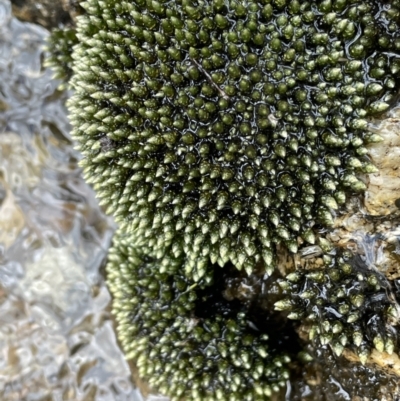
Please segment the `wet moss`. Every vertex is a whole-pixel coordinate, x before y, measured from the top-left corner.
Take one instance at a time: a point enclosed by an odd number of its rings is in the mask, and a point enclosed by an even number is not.
[[[383,276],[356,258],[335,258],[324,270],[299,271],[277,281],[275,247],[282,244],[295,254],[300,243],[315,243],[314,226],[331,227],[336,211],[350,193],[362,192],[365,186],[357,174],[375,172],[367,157],[366,145],[382,138],[368,131],[368,118],[386,112],[397,99],[400,73],[400,1],[325,0],[321,1],[271,0],[253,1],[225,0],[132,1],[88,0],[82,4],[87,13],[79,18],[76,36],[63,40],[61,32],[54,32],[52,64],[57,65],[59,76],[68,79],[71,73],[70,49],[74,40],[72,85],[75,92],[69,103],[74,138],[84,157],[82,164],[87,181],[93,185],[101,202],[122,226],[111,250],[107,270],[120,339],[128,357],[136,360],[140,374],[156,388],[176,400],[260,400],[283,387],[289,376],[288,359],[299,352],[299,341],[293,340],[293,326],[272,309],[280,310],[310,329],[315,364],[333,366],[335,359],[344,367],[343,376],[322,372],[322,382],[311,393],[331,400],[335,391],[335,380],[352,389],[351,395],[376,396],[386,380],[370,368],[349,364],[340,356],[344,348],[353,349],[364,363],[372,347],[391,353],[398,345],[394,323],[398,317],[392,287]],[[301,375],[301,363],[292,363],[293,398],[308,391]],[[365,393],[356,387],[373,371],[375,376]]]
[[[314,243],[313,224],[331,226],[336,208],[345,202],[347,192],[363,191],[366,185],[355,176],[360,172],[374,172],[374,167],[367,161],[365,145],[380,138],[368,132],[367,117],[386,111],[397,97],[400,66],[399,1],[260,1],[143,1],[90,0],[83,3],[86,13],[78,22],[79,43],[74,52],[74,95],[69,104],[74,137],[84,156],[82,164],[87,180],[92,183],[101,201],[122,226],[134,234],[134,243],[158,257],[171,251],[176,257],[187,254],[186,274],[196,280],[203,278],[208,259],[222,266],[229,262],[250,273],[262,259],[271,272],[275,265],[275,243],[284,243],[291,252],[297,252],[299,239]]]
[[[316,269],[308,271],[297,271],[290,274],[284,280],[280,280],[279,284],[283,291],[284,298],[275,303],[275,310],[288,311],[288,319],[301,320],[302,324],[309,326],[309,339],[322,346],[329,344],[336,355],[340,356],[345,348],[354,350],[362,363],[366,362],[372,348],[392,354],[397,347],[397,340],[398,336],[396,327],[399,319],[399,310],[392,284],[378,271],[373,266],[369,267],[362,261],[360,257],[338,256],[324,269]]]
[[[73,60],[72,58],[73,46],[78,43],[78,39],[76,35],[76,29],[73,27],[69,28],[54,28],[51,32],[47,40],[47,47],[46,49],[50,55],[46,58],[45,65],[53,69],[54,73],[53,78],[61,80],[60,89],[65,89],[73,74],[72,67]]]
[[[238,302],[229,302],[221,297],[216,297],[216,289],[222,282],[207,283],[203,281],[195,283],[181,274],[179,267],[174,274],[161,273],[164,261],[146,257],[132,246],[129,236],[121,231],[116,234],[110,253],[107,268],[109,287],[113,295],[113,312],[118,323],[117,332],[127,357],[135,360],[141,377],[146,378],[153,387],[175,400],[264,400],[284,387],[289,376],[288,365],[290,361],[288,354],[276,347],[276,341],[271,343],[267,332],[250,324],[246,306]],[[273,332],[274,328],[270,326],[269,331]]]

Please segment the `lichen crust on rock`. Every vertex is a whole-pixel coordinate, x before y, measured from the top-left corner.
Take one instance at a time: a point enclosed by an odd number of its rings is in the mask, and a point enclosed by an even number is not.
[[[69,103],[74,137],[84,157],[82,163],[86,179],[93,184],[99,198],[121,225],[132,232],[135,243],[158,258],[170,251],[177,257],[187,254],[186,274],[202,279],[208,259],[222,266],[230,261],[238,268],[251,272],[261,259],[272,270],[275,264],[275,243],[284,243],[291,252],[296,252],[301,241],[314,242],[313,225],[332,226],[335,209],[346,201],[346,193],[365,190],[365,185],[356,174],[376,171],[366,156],[366,144],[380,140],[378,135],[368,132],[367,117],[387,111],[396,98],[399,86],[400,56],[399,1],[330,0],[318,1],[274,0],[183,0],[177,1],[137,0],[133,1],[89,0],[82,4],[87,14],[78,18],[77,28],[79,44],[74,51],[74,76],[72,82],[75,92]]]
[[[346,348],[355,351],[362,363],[366,362],[373,349],[390,354],[398,350],[398,327],[400,315],[400,309],[396,295],[397,291],[392,288],[393,284],[388,281],[385,275],[372,266],[367,266],[360,256],[347,255],[334,257],[328,266],[324,269],[303,270],[290,273],[284,280],[280,280],[279,284],[283,291],[283,299],[275,303],[275,309],[281,311],[287,311],[289,319],[300,320],[302,324],[309,327],[309,339],[321,346],[329,344],[336,355],[340,356]]]
[[[210,284],[201,281],[196,283],[183,275],[180,268],[174,275],[159,272],[159,261],[142,255],[132,244],[129,236],[122,231],[118,231],[114,239],[114,244],[110,251],[107,269],[108,284],[113,296],[113,313],[117,321],[117,332],[128,359],[134,359],[142,378],[148,379],[149,384],[162,393],[171,397],[172,401],[178,400],[225,401],[246,401],[265,400],[284,387],[289,377],[288,364],[290,360],[289,356],[270,345],[267,333],[260,332],[249,325],[245,312],[227,307],[217,308],[207,317],[196,316],[196,308],[202,308],[203,299],[197,299],[199,289]]]

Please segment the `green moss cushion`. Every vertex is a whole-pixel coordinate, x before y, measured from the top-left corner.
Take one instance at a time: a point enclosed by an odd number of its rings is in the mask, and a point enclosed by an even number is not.
[[[173,400],[230,401],[243,401],[266,400],[273,393],[284,387],[289,376],[288,367],[289,357],[269,343],[268,334],[258,330],[250,323],[245,311],[233,303],[226,302],[222,305],[217,303],[206,311],[208,283],[202,281],[195,283],[187,278],[177,270],[176,274],[161,273],[165,261],[158,261],[143,255],[132,246],[130,238],[122,231],[118,231],[114,239],[114,244],[110,251],[107,269],[109,287],[113,296],[113,313],[118,323],[117,332],[127,357],[135,360],[141,377],[146,378],[153,387]],[[180,262],[172,258],[167,262],[169,266]],[[278,328],[270,326],[273,333]]]
[[[374,171],[366,156],[366,144],[380,139],[368,131],[367,117],[386,111],[395,100],[399,84],[400,58],[399,1],[361,1],[353,0],[297,1],[293,0],[223,1],[90,0],[83,3],[87,15],[79,17],[77,33],[79,44],[74,51],[74,95],[69,103],[74,137],[84,157],[82,164],[87,180],[92,183],[101,201],[120,224],[132,232],[134,242],[158,257],[170,251],[178,258],[184,251],[188,258],[184,272],[199,281],[209,260],[222,265],[230,261],[238,268],[251,272],[262,259],[271,271],[275,265],[275,243],[283,243],[294,253],[302,241],[314,243],[312,228],[315,224],[331,227],[336,208],[345,202],[347,192],[360,191],[366,187],[355,174]]]
[[[398,345],[397,325],[399,317],[399,312],[396,297],[391,284],[374,266],[369,266],[359,257],[348,257],[335,257],[330,265],[324,270],[297,271],[288,275],[285,280],[280,280],[279,284],[283,290],[284,298],[275,304],[276,310],[289,311],[289,319],[301,319],[302,323],[310,326],[309,337],[318,345],[330,344],[336,355],[340,356],[345,348],[353,349],[358,355],[362,363],[366,362],[372,348],[392,354]]]

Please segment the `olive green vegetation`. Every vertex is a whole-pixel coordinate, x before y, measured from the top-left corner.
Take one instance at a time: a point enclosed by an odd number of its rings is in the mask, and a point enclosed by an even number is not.
[[[279,284],[283,290],[284,298],[275,304],[275,310],[288,311],[288,318],[296,320],[301,319],[302,324],[310,325],[309,338],[320,345],[329,344],[336,355],[340,356],[345,348],[353,349],[358,355],[362,364],[366,362],[372,348],[392,354],[397,344],[397,331],[395,327],[398,323],[399,316],[398,305],[390,283],[383,274],[373,268],[368,266],[360,259],[351,255],[345,255],[333,258],[329,266],[325,269],[319,269],[307,271],[298,271],[288,274],[284,280],[280,280]]]
[[[87,181],[93,185],[101,201],[122,227],[133,234],[132,241],[144,251],[158,258],[165,254],[186,255],[185,274],[196,281],[204,277],[209,260],[222,266],[229,262],[249,272],[262,260],[270,273],[275,266],[275,244],[282,243],[292,252],[297,252],[299,241],[314,243],[313,224],[331,227],[335,210],[346,201],[346,193],[361,191],[366,187],[355,174],[376,171],[367,158],[365,145],[382,139],[368,131],[367,117],[386,111],[394,101],[399,87],[400,56],[399,1],[331,0],[317,1],[276,0],[246,1],[236,0],[176,1],[138,0],[134,1],[91,0],[81,3],[87,14],[79,18],[77,28],[79,43],[73,54],[73,86],[76,91],[69,104],[74,137],[84,157],[82,164]]]
[[[79,42],[76,36],[76,29],[72,27],[69,28],[54,28],[51,32],[47,40],[46,50],[49,55],[45,61],[45,66],[52,68],[54,72],[53,78],[62,80],[59,89],[65,89],[73,73],[72,66],[73,61],[72,56],[73,46]]]
[[[208,299],[198,296],[203,289],[211,291],[217,264],[226,268],[231,264],[249,274],[264,269],[271,281],[277,276],[275,246],[283,243],[294,254],[300,246],[315,243],[314,228],[331,228],[336,209],[345,203],[347,195],[363,191],[366,186],[356,175],[376,171],[368,160],[366,146],[382,139],[368,130],[368,118],[384,112],[396,101],[400,83],[400,0],[388,1],[335,0],[313,1],[277,0],[244,1],[238,0],[191,1],[123,0],[89,0],[81,4],[86,13],[78,18],[77,33],[55,31],[50,39],[50,62],[59,77],[69,80],[75,92],[68,103],[75,141],[84,157],[82,163],[86,180],[92,184],[101,202],[121,225],[111,249],[107,269],[119,336],[128,358],[134,358],[141,374],[153,387],[177,400],[260,400],[279,390],[288,379],[289,356],[285,346],[278,347],[251,326],[245,306],[224,311],[217,308],[203,316],[197,313]],[[296,271],[279,281],[283,297],[274,308],[310,327],[310,338],[317,352],[329,352],[328,343],[338,357],[345,347],[356,351],[363,364],[372,348],[391,353],[397,347],[397,336],[393,327],[398,314],[392,290],[381,274],[346,255],[334,257],[324,270]]]
[[[242,401],[264,400],[284,386],[289,376],[287,365],[290,360],[287,355],[270,348],[268,336],[250,328],[244,311],[237,311],[224,308],[218,308],[206,318],[195,316],[196,302],[202,306],[207,300],[198,298],[198,290],[210,285],[201,280],[196,283],[183,275],[180,268],[175,274],[160,273],[160,264],[164,262],[142,255],[131,243],[131,238],[123,231],[118,231],[114,239],[114,245],[110,250],[107,268],[109,288],[113,294],[113,313],[117,319],[119,337],[128,358],[135,358],[140,376],[147,378],[150,384],[166,395],[170,396],[172,401],[184,399],[189,400],[213,401],[217,400]],[[167,263],[178,265],[183,262],[172,258]]]

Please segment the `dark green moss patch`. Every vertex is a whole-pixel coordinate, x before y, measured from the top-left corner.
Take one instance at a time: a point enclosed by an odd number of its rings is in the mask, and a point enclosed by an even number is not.
[[[346,201],[346,193],[363,190],[366,185],[356,177],[357,173],[375,171],[366,157],[365,145],[380,138],[368,132],[367,117],[387,110],[396,98],[399,85],[400,57],[399,2],[363,1],[220,1],[144,1],[90,0],[82,4],[87,13],[78,22],[79,45],[74,52],[74,95],[69,104],[74,135],[85,158],[82,163],[87,180],[93,184],[101,201],[122,225],[134,233],[134,242],[158,256],[171,251],[177,257],[184,252],[188,257],[185,271],[198,281],[204,274],[203,265],[211,261],[222,266],[229,262],[250,272],[262,258],[271,271],[275,265],[274,243],[284,243],[292,253],[297,251],[299,238],[313,244],[312,226],[316,222],[328,228],[332,223],[335,209]]]
[[[275,309],[289,312],[288,318],[297,320],[301,319],[302,323],[310,325],[309,337],[318,344],[323,345],[330,344],[336,355],[340,356],[346,347],[355,350],[363,364],[367,360],[370,350],[374,348],[381,352],[385,351],[390,354],[397,348],[397,328],[399,316],[398,305],[390,282],[372,266],[368,266],[358,257],[336,257],[330,266],[323,270],[298,271],[290,274],[279,283],[286,297],[275,304]]]
[[[117,331],[127,357],[135,359],[141,377],[148,379],[151,385],[174,400],[233,400],[242,401],[265,400],[273,393],[284,387],[289,376],[288,365],[290,359],[286,352],[271,347],[268,334],[277,328],[270,326],[267,332],[258,330],[251,324],[245,308],[240,308],[236,302],[225,302],[222,309],[218,300],[213,311],[210,307],[215,298],[209,299],[208,294],[205,290],[210,285],[203,282],[194,283],[179,272],[173,275],[158,273],[163,262],[141,256],[130,243],[130,238],[120,231],[114,240],[114,246],[110,251],[107,269],[109,286],[114,298],[113,305],[113,312],[118,323]],[[199,313],[202,303],[209,306]]]
[[[78,43],[78,39],[76,35],[76,29],[72,27],[70,28],[62,28],[64,29],[55,28],[52,30],[50,35],[47,40],[47,51],[49,52],[49,56],[46,60],[46,65],[54,70],[54,78],[59,79],[63,81],[60,88],[63,89],[71,78],[73,73],[72,66],[73,61],[72,56],[73,46]]]

